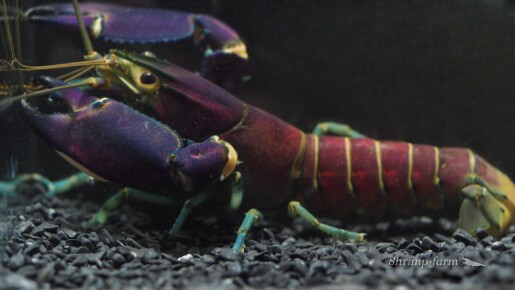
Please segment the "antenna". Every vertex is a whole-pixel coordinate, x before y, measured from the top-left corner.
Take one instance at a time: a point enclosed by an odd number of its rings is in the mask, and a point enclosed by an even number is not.
[[[81,36],[82,37],[85,49],[85,59],[90,60],[92,60],[101,59],[102,57],[99,53],[94,50],[92,43],[90,39],[87,31],[81,14],[79,5],[78,0],[73,0],[74,11],[75,13],[79,28]]]

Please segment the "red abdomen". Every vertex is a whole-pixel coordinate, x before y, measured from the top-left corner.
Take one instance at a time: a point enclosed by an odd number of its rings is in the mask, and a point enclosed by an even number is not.
[[[352,139],[348,138],[308,135],[307,150],[301,184],[304,201],[308,208],[318,213],[343,218],[355,213],[376,218],[388,213],[395,215],[410,215],[417,208],[440,210],[446,205],[457,203],[461,198],[460,191],[468,176],[472,174],[481,174],[474,168],[476,161],[480,165],[484,162],[467,149],[455,148],[440,148],[424,145],[415,145],[404,142],[381,142],[371,139]]]

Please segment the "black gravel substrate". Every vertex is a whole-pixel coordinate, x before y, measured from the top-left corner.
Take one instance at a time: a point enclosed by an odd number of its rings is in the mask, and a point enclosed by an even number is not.
[[[5,208],[0,229],[3,236],[0,269],[0,289],[55,289],[59,288],[112,289],[183,289],[290,288],[338,289],[342,284],[353,289],[372,288],[394,288],[399,290],[412,288],[447,289],[459,288],[474,289],[515,283],[515,231],[498,241],[481,231],[476,238],[461,230],[455,230],[456,223],[445,218],[434,219],[422,217],[378,223],[374,225],[357,225],[353,229],[369,232],[368,241],[360,244],[339,241],[317,232],[299,219],[287,225],[267,219],[258,223],[249,236],[244,254],[235,254],[230,249],[241,218],[234,218],[234,222],[221,221],[213,217],[203,218],[194,214],[186,224],[180,236],[175,239],[167,234],[168,217],[159,219],[143,212],[124,205],[111,216],[104,227],[93,229],[82,229],[79,224],[94,213],[99,205],[79,198],[45,198],[38,196],[22,202],[21,206]],[[465,266],[467,259],[485,266]],[[7,200],[12,205],[21,201]]]

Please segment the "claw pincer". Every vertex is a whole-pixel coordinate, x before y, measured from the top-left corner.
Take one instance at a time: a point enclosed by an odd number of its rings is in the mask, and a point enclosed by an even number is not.
[[[248,57],[246,46],[237,33],[225,23],[211,16],[171,10],[158,9],[138,8],[96,3],[84,3],[79,6],[86,26],[90,34],[95,38],[108,42],[123,45],[135,44],[139,45],[173,43],[181,42],[203,51],[202,65],[199,71],[201,75],[229,90],[235,89],[247,74],[247,63]],[[29,9],[25,13],[26,18],[31,21],[47,22],[78,31],[77,22],[72,5],[68,3],[40,5]]]
[[[204,142],[188,144],[174,131],[167,126],[137,111],[122,103],[106,98],[98,99],[79,89],[68,89],[51,95],[52,105],[34,107],[25,100],[20,104],[25,117],[33,129],[44,139],[53,146],[58,153],[75,166],[99,180],[108,181],[151,192],[166,194],[188,193],[200,190],[224,178],[233,171],[237,158],[234,151],[229,144],[216,138],[211,138]],[[39,80],[49,87],[62,86],[63,82],[48,77],[44,77]]]

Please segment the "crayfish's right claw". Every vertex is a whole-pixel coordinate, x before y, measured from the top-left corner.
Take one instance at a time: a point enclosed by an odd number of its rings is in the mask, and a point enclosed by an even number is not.
[[[173,188],[177,187],[170,178],[169,152],[182,147],[183,141],[175,132],[168,127],[136,111],[122,103],[106,98],[98,99],[79,89],[68,89],[52,93],[45,103],[44,99],[30,100],[21,100],[21,112],[30,126],[62,156],[73,165],[98,180],[109,181],[153,192],[168,192]],[[62,81],[47,77],[40,79],[41,84],[51,88],[62,85]]]

